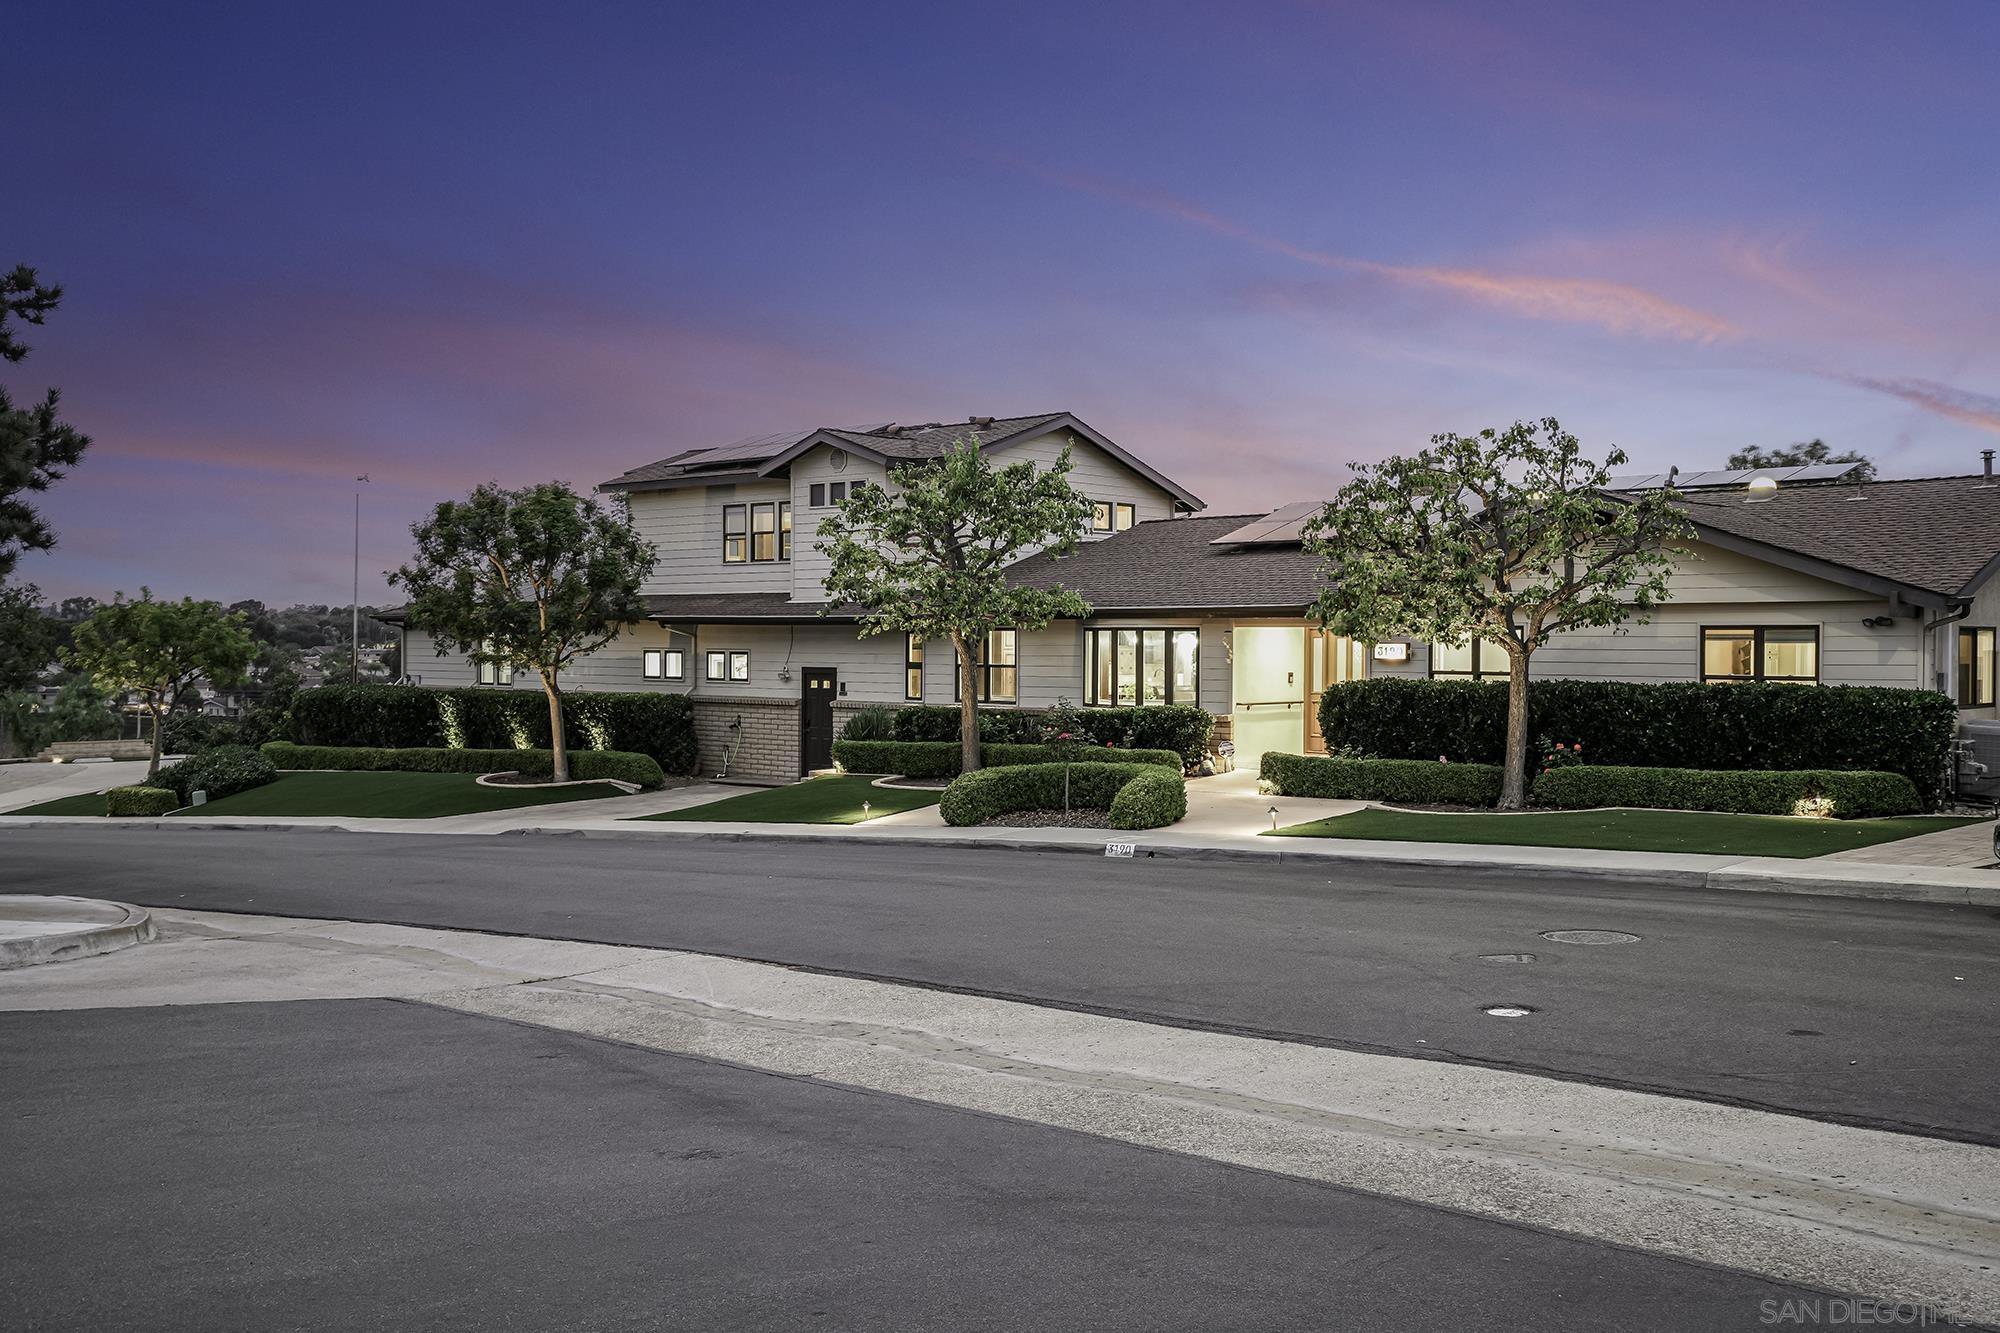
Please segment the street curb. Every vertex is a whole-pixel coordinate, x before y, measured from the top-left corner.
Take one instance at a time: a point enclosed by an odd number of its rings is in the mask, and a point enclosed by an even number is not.
[[[134,905],[62,895],[6,895],[10,897],[45,897],[50,903],[75,902],[95,908],[116,908],[123,914],[122,920],[91,926],[86,929],[0,940],[0,972],[53,962],[68,961],[109,953],[155,939],[156,930],[148,910]]]

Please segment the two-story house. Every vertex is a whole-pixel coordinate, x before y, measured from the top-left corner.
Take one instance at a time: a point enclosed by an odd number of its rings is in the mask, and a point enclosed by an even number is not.
[[[693,696],[703,772],[782,779],[827,766],[844,717],[866,704],[956,704],[959,678],[950,645],[898,635],[860,636],[854,615],[825,606],[825,558],[812,548],[817,523],[857,487],[885,484],[890,467],[937,457],[952,440],[972,436],[999,461],[1051,461],[1068,446],[1075,484],[1095,506],[1083,549],[1064,559],[1031,555],[1014,568],[1018,581],[1073,587],[1092,605],[1091,616],[1032,632],[998,629],[985,646],[977,675],[982,704],[1003,708],[1191,703],[1208,709],[1250,763],[1264,750],[1318,751],[1317,699],[1327,685],[1376,673],[1504,680],[1502,655],[1481,644],[1359,643],[1318,631],[1306,616],[1322,574],[1300,543],[1300,524],[1320,506],[1302,502],[1259,514],[1200,517],[1201,499],[1074,416],[1051,415],[791,432],[678,454],[602,484],[629,497],[636,526],[657,545],[660,560],[647,592],[650,618],[568,673],[568,689],[675,690]],[[1995,632],[2000,623],[2000,490],[1990,475],[1849,484],[1823,470],[1776,469],[1681,479],[1696,540],[1675,552],[1669,602],[1645,624],[1566,633],[1536,655],[1537,677],[1892,685],[1952,692],[1970,716],[1995,716]],[[537,688],[436,651],[419,626],[406,626],[402,662],[421,684]]]

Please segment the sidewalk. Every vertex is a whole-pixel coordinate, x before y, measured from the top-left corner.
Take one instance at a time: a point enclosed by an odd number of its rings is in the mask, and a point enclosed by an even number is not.
[[[1089,828],[948,827],[934,805],[853,825],[728,822],[649,822],[634,817],[695,806],[742,794],[743,788],[708,782],[635,796],[422,820],[322,817],[125,819],[21,817],[0,820],[0,839],[8,828],[55,825],[113,829],[310,829],[412,835],[533,835],[596,838],[894,844],[916,847],[1006,848],[1044,852],[1153,857],[1244,860],[1360,870],[1404,869],[1436,873],[1467,870],[1583,875],[1609,882],[1642,882],[1682,889],[1764,892],[2000,907],[2000,871],[1888,857],[1896,849],[1950,836],[1991,838],[1990,827],[1983,824],[1872,848],[1882,860],[1849,854],[1806,859],[1360,840],[1263,837],[1275,805],[1279,827],[1351,812],[1366,803],[1257,794],[1254,775],[1239,771],[1193,784],[1188,817],[1168,828],[1129,833]],[[0,808],[50,798],[43,793],[30,800],[0,800]],[[1956,843],[1935,858],[1968,854]]]

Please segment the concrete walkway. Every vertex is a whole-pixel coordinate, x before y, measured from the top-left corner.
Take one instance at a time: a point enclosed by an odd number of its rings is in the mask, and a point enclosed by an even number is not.
[[[1494,1218],[1826,1289],[1925,1303],[1960,1319],[2000,1317],[2000,1150],[1462,1064],[1390,1056],[1173,1027],[691,953],[379,925],[159,910],[160,941],[103,957],[0,975],[0,1011],[399,997],[446,1009],[890,1094]]]

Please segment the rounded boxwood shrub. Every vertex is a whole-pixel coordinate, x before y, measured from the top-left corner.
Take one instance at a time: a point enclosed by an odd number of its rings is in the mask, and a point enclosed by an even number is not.
[[[140,816],[155,817],[171,814],[183,804],[173,790],[148,786],[127,786],[109,789],[106,794],[106,815],[112,817]]]
[[[514,772],[545,776],[553,772],[553,753],[544,749],[464,749],[307,746],[286,742],[269,742],[262,749],[264,756],[285,770],[315,770],[485,773]],[[665,786],[666,774],[650,755],[616,751],[574,750],[569,754],[572,781],[616,780],[633,783],[648,791]]]
[[[1580,765],[1549,770],[1536,779],[1531,796],[1533,804],[1556,809],[1627,807],[1788,815],[1799,813],[1801,801],[1825,800],[1825,813],[1837,818],[1862,818],[1913,814],[1922,808],[1916,787],[1900,773],[1812,770],[1790,771],[1720,771],[1600,765]]]
[[[1176,770],[1150,764],[1081,762],[1071,764],[1041,763],[992,767],[958,777],[947,787],[939,807],[947,825],[975,825],[1004,814],[1022,811],[1063,809],[1066,769],[1070,809],[1109,808],[1112,828],[1156,828],[1185,816],[1185,781]],[[1136,782],[1145,785],[1121,806],[1118,802],[1123,790]],[[1169,784],[1176,795],[1166,795]]]
[[[1280,795],[1425,804],[1492,806],[1499,800],[1503,773],[1496,765],[1414,760],[1330,758],[1293,755],[1272,751],[1263,755],[1258,776],[1274,785]]]
[[[278,770],[273,761],[257,750],[242,746],[223,746],[198,752],[179,763],[162,768],[148,784],[174,792],[182,805],[190,804],[195,791],[205,791],[208,800],[217,800],[274,781]]]

